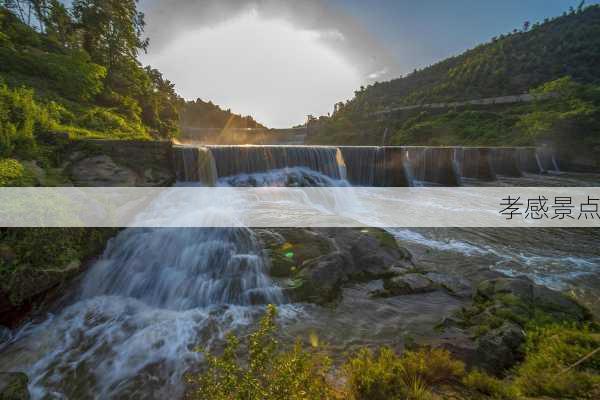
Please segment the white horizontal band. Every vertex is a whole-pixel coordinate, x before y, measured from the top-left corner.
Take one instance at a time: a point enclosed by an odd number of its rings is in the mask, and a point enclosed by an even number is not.
[[[359,188],[355,187],[297,188],[267,187],[256,188],[204,187],[175,187],[171,188],[0,188],[0,227],[299,227],[587,227],[600,227],[600,188],[586,187],[508,187],[478,188],[470,187],[448,188],[415,187],[405,188]]]

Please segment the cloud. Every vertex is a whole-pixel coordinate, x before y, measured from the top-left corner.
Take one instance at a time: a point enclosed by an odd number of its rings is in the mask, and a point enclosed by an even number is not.
[[[214,27],[245,14],[254,11],[263,19],[285,20],[299,29],[316,32],[320,41],[345,59],[358,70],[366,83],[376,80],[385,80],[400,74],[400,68],[395,58],[364,28],[362,24],[339,7],[334,6],[325,0],[149,0],[142,3],[148,25],[146,30],[151,40],[151,52],[159,52],[179,37],[187,32],[209,27]]]

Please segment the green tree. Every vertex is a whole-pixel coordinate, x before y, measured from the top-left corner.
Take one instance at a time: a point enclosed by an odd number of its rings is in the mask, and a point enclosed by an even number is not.
[[[137,63],[137,57],[141,51],[146,51],[150,40],[142,38],[145,24],[143,13],[138,12],[137,7],[138,0],[75,0],[73,4],[73,13],[79,28],[82,32],[82,45],[84,50],[90,54],[94,62],[107,67],[109,85],[118,69],[129,68]]]

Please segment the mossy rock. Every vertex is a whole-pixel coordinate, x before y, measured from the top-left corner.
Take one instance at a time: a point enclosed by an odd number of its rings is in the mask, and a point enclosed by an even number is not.
[[[110,238],[117,233],[119,229],[105,228],[33,228],[13,229],[1,228],[0,233],[0,240],[2,244],[0,259],[0,315],[29,304],[36,303],[49,291],[60,286],[79,274],[88,259],[100,255]],[[6,323],[11,321],[0,321]]]
[[[282,278],[291,277],[300,271],[304,263],[311,260],[330,253],[333,249],[331,242],[326,238],[306,229],[279,229],[276,232],[280,240],[269,239],[263,239],[264,244],[271,261],[271,268],[270,272],[271,276]]]
[[[387,231],[383,229],[377,228],[368,228],[364,229],[361,229],[360,232],[376,238],[379,242],[381,246],[385,248],[397,250],[401,249],[396,239],[392,234]]]

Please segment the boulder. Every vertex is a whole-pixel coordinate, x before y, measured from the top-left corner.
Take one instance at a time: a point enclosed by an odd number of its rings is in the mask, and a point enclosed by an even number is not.
[[[347,275],[344,266],[350,265],[351,261],[346,254],[339,252],[335,252],[330,254],[311,260],[306,263],[297,277],[293,279],[290,287],[286,289],[285,293],[295,301],[322,304],[335,300],[341,290],[342,284],[347,281]]]
[[[477,339],[477,355],[474,361],[475,365],[492,373],[498,374],[512,367],[522,360],[524,356],[522,347],[525,342],[526,338],[524,330],[518,325],[514,323],[506,321],[498,328],[489,331]]]
[[[28,400],[30,397],[27,387],[29,380],[26,374],[20,373],[0,373],[0,400]]]
[[[469,367],[483,370],[492,375],[501,376],[508,370],[524,359],[523,347],[526,339],[525,332],[518,324],[506,321],[496,328],[488,331],[479,337],[475,338],[465,335],[465,331],[458,328],[460,321],[448,318],[444,326],[447,338],[442,345],[450,351],[457,358],[465,362]]]
[[[403,275],[391,278],[384,281],[384,295],[389,296],[394,296],[415,294],[432,292],[439,288],[439,287],[423,275],[416,273],[411,273],[409,274]]]
[[[474,290],[470,282],[467,280],[459,276],[445,274],[434,272],[425,273],[425,277],[434,283],[441,287],[445,289],[451,294],[458,297],[463,298],[470,298],[473,296]]]
[[[414,270],[414,265],[409,252],[399,246],[391,235],[382,230],[372,229],[336,229],[332,228],[312,229],[282,229],[256,230],[258,236],[266,248],[266,254],[270,267],[270,275],[275,278],[287,278],[287,294],[296,301],[323,303],[335,300],[340,293],[343,285],[352,283],[365,282],[392,277]]]
[[[500,303],[498,308],[508,308],[512,311],[520,313],[527,312],[532,313],[537,310],[547,314],[561,321],[566,320],[577,322],[585,321],[589,316],[587,310],[572,299],[559,292],[555,291],[543,286],[537,285],[526,277],[510,278],[505,277],[488,280],[479,284],[475,297],[476,301],[485,301],[495,303]]]

